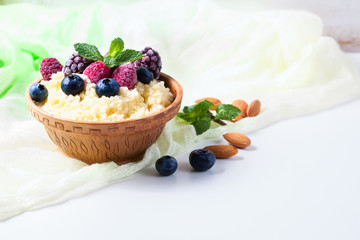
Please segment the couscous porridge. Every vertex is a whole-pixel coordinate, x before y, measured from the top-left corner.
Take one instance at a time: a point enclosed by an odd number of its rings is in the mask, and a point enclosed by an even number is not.
[[[48,96],[46,101],[37,103],[43,110],[63,118],[67,118],[72,120],[89,121],[97,122],[98,121],[118,121],[145,117],[158,112],[169,106],[174,99],[174,97],[168,88],[165,86],[163,81],[153,80],[148,84],[144,84],[138,81],[132,90],[125,87],[121,87],[118,95],[108,97],[104,96],[100,97],[96,94],[95,89],[96,84],[91,82],[89,78],[83,74],[77,74],[84,80],[85,84],[84,90],[80,93],[75,95],[68,95],[63,92],[61,88],[61,82],[65,76],[63,72],[53,73],[49,81],[40,81],[48,89]]]

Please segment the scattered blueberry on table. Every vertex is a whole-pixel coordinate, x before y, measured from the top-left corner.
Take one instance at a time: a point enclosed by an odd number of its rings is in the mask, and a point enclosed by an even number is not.
[[[197,149],[195,150],[194,150],[190,153],[189,158],[190,165],[197,171],[206,171],[213,167],[214,163],[215,165],[216,158],[214,153],[206,149]]]
[[[178,165],[177,162],[177,161],[174,157],[167,155],[158,159],[155,164],[156,169],[161,175],[165,176],[169,176],[173,174],[176,170]]]

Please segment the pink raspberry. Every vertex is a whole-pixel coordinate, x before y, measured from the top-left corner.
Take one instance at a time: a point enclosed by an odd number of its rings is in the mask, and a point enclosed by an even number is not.
[[[51,79],[51,75],[60,71],[62,71],[63,66],[61,64],[56,58],[47,58],[43,59],[40,65],[40,72],[43,78],[43,80],[47,81]]]
[[[120,87],[126,87],[129,89],[135,88],[134,87],[137,81],[137,77],[135,68],[130,64],[125,64],[116,68],[112,75],[112,78],[116,80],[119,83]]]
[[[108,78],[111,77],[112,72],[110,68],[106,66],[103,62],[99,61],[96,61],[88,66],[84,71],[83,74],[89,77],[89,78],[91,82],[96,84],[98,81],[104,78]]]

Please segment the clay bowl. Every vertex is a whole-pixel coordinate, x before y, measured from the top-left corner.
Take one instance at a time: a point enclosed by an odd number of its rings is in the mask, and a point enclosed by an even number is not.
[[[159,137],[168,121],[175,117],[180,108],[183,92],[182,88],[178,82],[168,75],[161,73],[160,78],[170,90],[175,98],[173,102],[167,108],[156,114],[143,118],[113,122],[99,122],[77,121],[61,118],[44,111],[34,103],[29,94],[29,88],[31,84],[28,87],[25,94],[26,101],[30,112],[34,118],[43,124],[47,133],[52,141],[59,147],[59,150],[68,156],[82,161],[88,164],[109,162],[113,161],[120,165],[130,162],[135,162],[141,160],[147,148],[153,144]],[[39,78],[32,83],[39,82],[43,79]]]

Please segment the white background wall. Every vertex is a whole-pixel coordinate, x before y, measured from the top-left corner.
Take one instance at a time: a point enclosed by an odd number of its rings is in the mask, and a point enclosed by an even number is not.
[[[345,51],[360,51],[360,0],[278,0],[212,0],[223,7],[239,10],[248,10],[246,11],[264,9],[304,9],[312,12],[320,16],[324,22],[324,33],[335,38],[340,44]],[[0,4],[3,3],[28,2],[47,5],[70,5],[74,4],[74,0],[0,0]],[[125,4],[131,4],[143,1],[150,1],[148,0],[104,0]],[[89,0],[77,0],[76,3],[89,3]],[[205,3],[208,0],[204,0]]]

